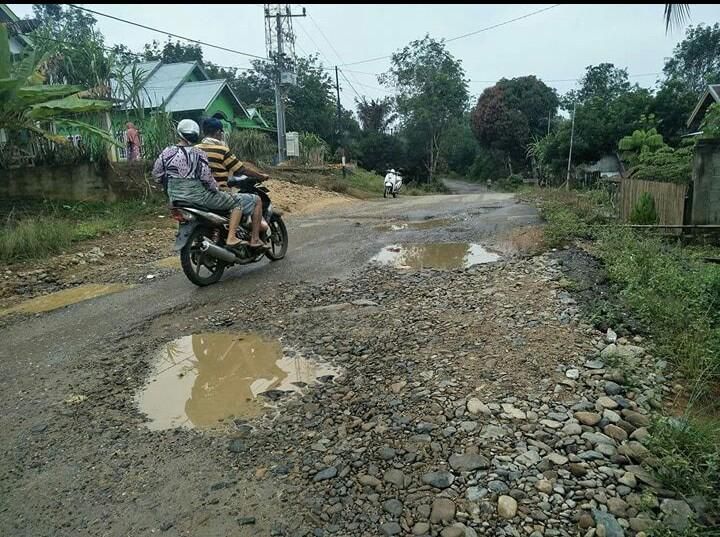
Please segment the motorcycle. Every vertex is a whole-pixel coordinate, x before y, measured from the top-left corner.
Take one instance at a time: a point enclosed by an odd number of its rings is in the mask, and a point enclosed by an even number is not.
[[[401,188],[402,184],[402,177],[397,174],[389,174],[385,176],[384,185],[384,192],[383,197],[386,198],[392,195],[393,198],[396,198]]]
[[[270,244],[270,250],[261,250],[244,245],[234,246],[231,250],[225,246],[228,231],[229,213],[212,212],[190,203],[176,200],[171,207],[171,214],[178,223],[178,231],[176,236],[175,251],[179,251],[182,270],[188,279],[197,286],[206,286],[218,282],[227,268],[234,265],[241,265],[258,262],[265,256],[271,261],[278,261],[286,256],[288,245],[288,233],[280,211],[274,208],[268,194],[268,188],[259,184],[259,180],[241,176],[228,179],[228,186],[237,188],[240,192],[258,195],[262,203],[262,213],[268,229],[261,230],[261,238]],[[237,230],[237,238],[250,242],[251,220],[248,216],[242,221]]]

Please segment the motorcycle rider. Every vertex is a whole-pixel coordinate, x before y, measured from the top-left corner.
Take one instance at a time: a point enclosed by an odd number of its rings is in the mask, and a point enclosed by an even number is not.
[[[197,147],[206,153],[212,174],[222,191],[227,189],[227,180],[236,175],[244,175],[264,181],[270,177],[252,166],[239,160],[232,152],[224,140],[224,130],[222,122],[216,116],[203,121],[202,129],[205,136]],[[243,214],[252,214],[252,234],[257,228],[258,236],[261,228],[264,232],[268,227],[262,217],[262,203],[258,196],[250,194],[236,194],[243,199]]]
[[[178,201],[185,201],[212,211],[231,211],[226,245],[231,248],[241,243],[235,233],[242,217],[243,207],[247,205],[247,199],[219,191],[217,183],[212,175],[206,154],[201,150],[193,146],[199,141],[200,130],[195,120],[183,119],[178,123],[177,132],[180,139],[177,144],[169,146],[163,150],[155,162],[152,173],[156,180],[162,184],[171,202]],[[259,232],[254,232],[248,245],[258,248],[268,248],[259,238]]]

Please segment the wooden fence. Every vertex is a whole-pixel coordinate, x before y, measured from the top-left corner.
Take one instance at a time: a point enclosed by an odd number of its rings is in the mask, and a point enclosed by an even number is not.
[[[620,192],[620,213],[623,221],[628,223],[633,208],[642,194],[647,192],[653,197],[658,217],[658,224],[669,225],[680,225],[684,223],[685,199],[688,186],[679,184],[629,179],[625,179],[621,181]]]

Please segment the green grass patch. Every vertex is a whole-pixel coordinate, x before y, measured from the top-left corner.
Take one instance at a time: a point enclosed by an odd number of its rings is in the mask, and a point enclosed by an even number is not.
[[[138,222],[162,212],[164,207],[162,200],[153,200],[147,201],[126,201],[110,203],[90,202],[86,203],[36,202],[17,203],[17,207],[5,208],[3,226],[0,230],[0,261],[8,263],[26,260],[38,259],[59,253],[75,242],[95,238],[104,234],[130,229],[138,226]]]

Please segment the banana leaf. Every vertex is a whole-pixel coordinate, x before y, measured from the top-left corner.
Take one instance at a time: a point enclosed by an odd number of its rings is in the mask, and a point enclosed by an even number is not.
[[[4,79],[10,77],[11,59],[9,36],[6,24],[2,23],[0,26],[0,78]]]
[[[53,118],[60,115],[64,116],[72,114],[106,111],[112,108],[112,104],[110,101],[89,99],[83,99],[76,95],[71,95],[60,99],[51,100],[32,105],[29,112],[28,116],[36,120]]]
[[[70,95],[77,93],[83,89],[82,87],[73,85],[35,85],[33,86],[25,86],[18,89],[16,95],[21,104],[25,106],[33,105],[39,103],[45,104],[47,102],[56,99],[61,99]]]

